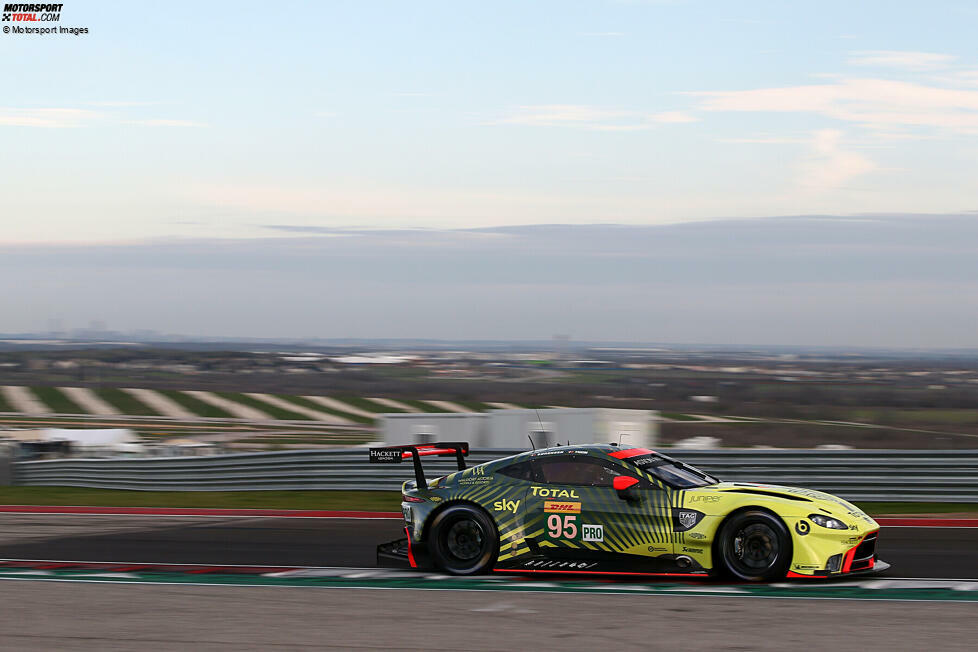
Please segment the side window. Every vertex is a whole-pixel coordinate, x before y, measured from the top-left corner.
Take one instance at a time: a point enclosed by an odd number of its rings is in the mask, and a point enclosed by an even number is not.
[[[543,483],[554,484],[599,487],[612,487],[614,478],[619,475],[625,475],[624,471],[606,464],[599,460],[588,456],[558,456],[539,460],[538,462]]]
[[[501,474],[518,480],[529,481],[534,481],[533,471],[531,463],[527,461],[510,465],[498,471]]]

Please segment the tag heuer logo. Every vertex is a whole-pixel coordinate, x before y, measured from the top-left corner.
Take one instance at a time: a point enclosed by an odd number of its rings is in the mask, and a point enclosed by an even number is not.
[[[697,520],[697,512],[679,511],[678,516],[679,523],[684,529],[688,529],[694,526]]]

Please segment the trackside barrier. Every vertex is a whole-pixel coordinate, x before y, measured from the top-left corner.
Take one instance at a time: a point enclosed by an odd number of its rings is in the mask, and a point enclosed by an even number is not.
[[[73,458],[13,463],[13,484],[35,486],[62,486],[155,491],[262,490],[398,490],[403,482],[413,478],[412,464],[370,465],[366,448],[335,450],[314,450],[235,454],[204,457],[78,459]],[[978,450],[936,451],[906,450],[790,450],[717,449],[662,451],[728,481],[746,481],[800,486],[825,491],[854,501],[978,502]],[[475,448],[467,459],[470,466],[523,451]],[[456,471],[455,461],[434,458],[424,466],[429,479]]]

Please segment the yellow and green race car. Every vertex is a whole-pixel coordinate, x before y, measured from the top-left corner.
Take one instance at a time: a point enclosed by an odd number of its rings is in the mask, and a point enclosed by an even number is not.
[[[380,563],[402,560],[413,567],[434,567],[453,574],[465,575],[489,572],[584,573],[607,575],[723,575],[744,581],[769,581],[790,578],[823,578],[884,570],[888,565],[876,558],[877,522],[850,503],[819,491],[763,484],[723,482],[687,464],[651,450],[610,445],[571,445],[531,451],[468,468],[464,465],[469,445],[456,442],[370,449],[372,462],[398,463],[411,460],[416,477],[402,488],[406,538],[377,547]],[[427,482],[420,458],[431,455],[456,457],[459,471]]]

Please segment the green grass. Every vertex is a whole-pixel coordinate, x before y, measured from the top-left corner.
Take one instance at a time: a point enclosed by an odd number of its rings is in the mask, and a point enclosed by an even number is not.
[[[191,412],[201,417],[210,418],[233,418],[233,415],[222,409],[204,402],[194,397],[180,391],[172,390],[160,390],[160,392],[175,402]]]
[[[369,412],[378,413],[394,413],[405,412],[404,410],[398,409],[381,404],[362,397],[343,397],[338,399],[353,406]]]
[[[370,418],[327,407],[300,396],[286,395],[275,395],[281,399],[308,408],[343,418],[357,423],[368,424],[373,424],[374,420]]]
[[[96,506],[245,508],[392,511],[399,511],[400,493],[388,491],[263,491],[159,492],[76,488],[70,487],[0,487],[0,505],[73,505]],[[905,514],[978,513],[978,503],[905,503],[871,502],[856,504],[869,514]]]
[[[662,412],[661,415],[664,418],[670,419],[676,421],[701,421],[697,417],[686,414],[680,413]]]
[[[130,394],[119,389],[111,388],[95,389],[94,391],[98,396],[124,414],[129,415],[154,416],[160,416],[159,413],[143,403]]]
[[[59,389],[52,387],[29,387],[30,391],[44,404],[49,408],[51,412],[61,414],[88,414],[85,410],[66,395]]]
[[[484,412],[492,408],[485,403],[474,401],[452,401],[470,410],[477,412]]]
[[[903,425],[911,426],[916,425],[940,425],[949,426],[978,424],[978,411],[971,409],[898,409],[876,408],[859,408],[845,411],[840,420],[845,420],[875,423]]]
[[[4,396],[0,393],[0,412],[16,412],[13,408],[6,400]]]
[[[91,506],[155,507],[244,508],[336,510],[400,511],[400,493],[387,491],[273,491],[160,492],[77,488],[69,487],[0,487],[0,504],[13,505],[68,505]]]
[[[399,399],[400,402],[427,413],[447,413],[451,411],[428,403],[423,401],[406,399]]]
[[[961,512],[978,514],[978,503],[925,503],[889,502],[870,502],[866,503],[853,503],[869,514],[898,514],[933,514]]]
[[[216,395],[234,402],[260,410],[275,419],[282,420],[313,420],[308,416],[277,407],[241,393],[235,392],[215,392]]]

